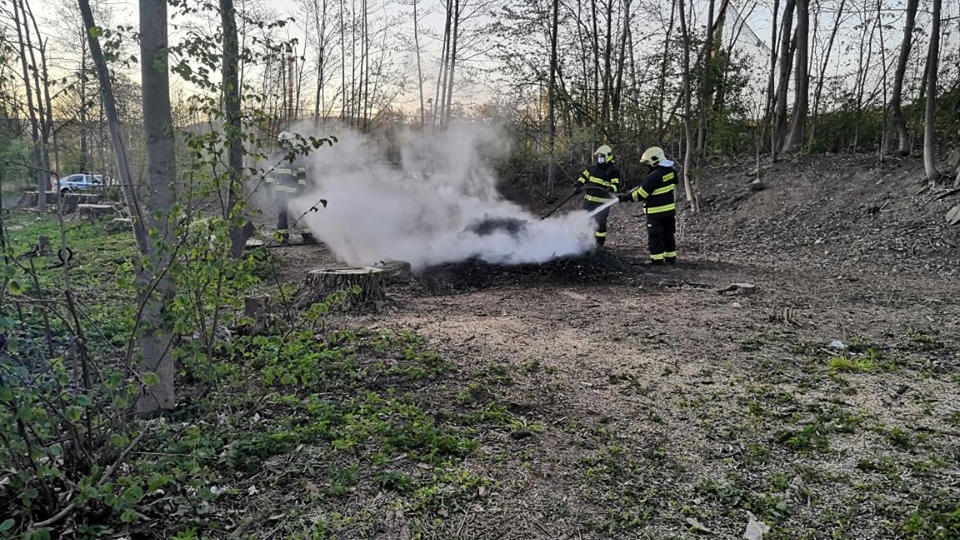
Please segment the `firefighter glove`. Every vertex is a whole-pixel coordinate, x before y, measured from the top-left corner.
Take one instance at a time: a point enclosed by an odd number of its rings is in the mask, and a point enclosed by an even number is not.
[[[632,198],[630,193],[625,193],[617,195],[620,202],[631,202]]]
[[[580,183],[577,183],[574,189],[574,193],[579,193],[583,191],[584,189],[584,185]]]

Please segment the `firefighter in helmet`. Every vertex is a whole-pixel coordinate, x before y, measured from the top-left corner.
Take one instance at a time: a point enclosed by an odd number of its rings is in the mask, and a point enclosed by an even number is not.
[[[290,224],[289,215],[289,202],[306,191],[307,183],[306,167],[304,157],[297,149],[295,143],[298,136],[288,131],[283,131],[278,136],[277,140],[279,149],[270,162],[276,166],[267,174],[266,180],[269,194],[276,201],[277,209],[277,219],[276,230],[281,242],[286,243],[289,237]],[[310,231],[304,231],[302,235],[304,243],[317,243]]]
[[[675,238],[675,191],[677,184],[677,172],[672,161],[668,160],[660,147],[650,147],[642,154],[641,163],[648,167],[649,171],[638,187],[627,193],[619,195],[620,202],[638,202],[643,199],[647,225],[650,264],[659,265],[664,263],[675,264],[677,257],[677,248]]]
[[[620,171],[615,161],[611,147],[605,144],[596,149],[593,155],[595,161],[584,170],[577,180],[577,191],[585,192],[582,208],[588,211],[592,211],[615,198],[620,184]],[[609,213],[609,209],[605,209],[594,216],[596,227],[595,235],[596,247],[603,248],[607,235],[607,220]]]

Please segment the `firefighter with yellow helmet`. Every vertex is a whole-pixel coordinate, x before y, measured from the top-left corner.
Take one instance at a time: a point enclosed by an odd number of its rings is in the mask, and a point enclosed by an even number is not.
[[[612,148],[605,144],[596,149],[593,155],[595,162],[585,169],[578,178],[577,191],[585,192],[582,208],[588,211],[592,211],[615,198],[620,185],[620,170],[614,159]],[[609,208],[598,213],[594,218],[596,224],[595,239],[597,248],[603,247],[607,236],[607,220],[609,213]]]
[[[649,147],[642,155],[641,162],[649,168],[649,172],[638,187],[627,193],[619,195],[620,202],[638,202],[642,199],[644,203],[647,226],[650,264],[659,265],[664,263],[675,264],[677,257],[677,248],[675,238],[675,214],[676,210],[675,191],[677,184],[677,172],[672,161],[668,160],[660,147]]]
[[[289,237],[289,202],[306,191],[307,183],[307,171],[304,156],[296,148],[297,135],[288,131],[283,131],[277,136],[278,150],[270,161],[275,166],[266,176],[268,192],[277,203],[277,219],[276,230],[281,242],[286,243]],[[302,232],[303,243],[313,244],[317,242],[309,231]]]

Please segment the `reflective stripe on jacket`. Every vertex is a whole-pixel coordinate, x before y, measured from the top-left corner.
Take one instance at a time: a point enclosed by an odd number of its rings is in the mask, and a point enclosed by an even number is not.
[[[301,156],[295,156],[292,161],[285,154],[276,158],[278,163],[274,169],[267,174],[266,181],[271,189],[278,191],[296,193],[304,190],[307,184],[306,168]]]
[[[594,164],[582,172],[577,181],[585,188],[586,193],[584,197],[585,201],[603,203],[613,198],[619,189],[620,179],[620,172],[616,163],[611,161],[603,164]]]
[[[672,167],[656,167],[644,178],[640,186],[630,192],[632,201],[644,200],[646,214],[665,214],[675,212],[676,207],[674,195],[677,183],[677,173]]]

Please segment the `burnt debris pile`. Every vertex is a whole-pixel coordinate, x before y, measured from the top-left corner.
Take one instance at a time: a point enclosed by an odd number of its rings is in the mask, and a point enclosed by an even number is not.
[[[491,288],[516,286],[529,287],[618,284],[629,283],[643,272],[641,258],[625,256],[610,252],[595,252],[576,257],[561,258],[538,264],[491,264],[478,259],[473,259],[462,262],[438,265],[425,269],[417,275],[417,282],[430,294],[449,294]]]

